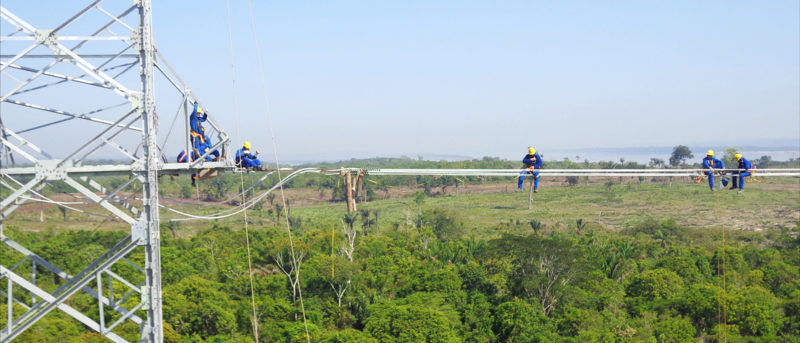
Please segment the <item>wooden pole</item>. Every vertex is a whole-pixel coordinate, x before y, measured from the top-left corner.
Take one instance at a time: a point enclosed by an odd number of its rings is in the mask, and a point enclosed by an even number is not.
[[[345,177],[346,197],[348,213],[356,212],[356,205],[353,192],[353,181],[351,173],[347,172],[346,173]]]

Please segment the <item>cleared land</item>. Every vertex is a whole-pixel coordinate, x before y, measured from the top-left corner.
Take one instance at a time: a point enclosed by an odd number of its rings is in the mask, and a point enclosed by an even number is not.
[[[650,219],[661,220],[674,219],[678,224],[686,226],[758,231],[775,227],[794,227],[800,220],[800,179],[768,179],[761,182],[748,183],[744,195],[728,190],[710,193],[705,182],[698,184],[682,179],[673,181],[655,182],[598,178],[589,180],[581,180],[578,186],[568,186],[562,181],[544,181],[538,194],[534,194],[534,206],[532,210],[527,209],[528,192],[515,192],[515,182],[476,184],[447,188],[444,194],[437,188],[420,203],[414,201],[411,195],[421,189],[410,187],[391,187],[388,192],[377,192],[378,200],[359,204],[359,209],[378,210],[378,230],[401,230],[425,209],[439,208],[456,211],[464,221],[471,236],[483,238],[495,236],[513,223],[538,220],[552,228],[567,228],[580,218],[592,225],[600,225],[610,228],[622,228]],[[44,203],[25,204],[4,223],[25,231],[114,230],[128,230],[127,225],[119,220],[70,211],[62,212],[56,205]],[[286,198],[290,200],[291,216],[302,219],[301,228],[340,226],[346,206],[341,202],[330,202],[331,194],[329,190],[299,188],[285,190]],[[210,214],[230,207],[195,200],[164,197],[161,203],[194,214]],[[281,203],[278,192],[272,204],[265,201],[263,210],[248,210],[249,221],[256,227],[276,226],[275,205]],[[175,231],[185,237],[212,225],[210,221],[197,220],[181,222]],[[243,224],[243,214],[220,220],[214,220],[214,224],[238,228]],[[82,201],[73,194],[57,194],[52,197],[58,201],[73,202]],[[104,215],[105,211],[96,206],[74,205],[78,209]],[[179,218],[175,214],[162,210],[162,219]]]

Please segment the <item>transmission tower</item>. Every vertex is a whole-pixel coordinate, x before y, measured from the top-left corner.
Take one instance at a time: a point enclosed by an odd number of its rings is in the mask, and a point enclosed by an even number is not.
[[[6,325],[0,333],[0,342],[10,342],[53,310],[59,310],[115,342],[128,342],[118,332],[123,326],[138,325],[139,341],[161,342],[163,338],[158,183],[158,176],[234,169],[232,160],[207,161],[203,157],[189,163],[167,163],[167,156],[175,156],[180,148],[190,152],[189,121],[191,105],[201,102],[169,65],[154,44],[150,0],[96,0],[87,4],[76,1],[57,2],[59,7],[82,6],[62,13],[43,4],[26,18],[11,8],[0,6],[0,185],[0,239],[14,260],[0,260],[0,299],[5,299]],[[65,184],[103,210],[100,214],[130,224],[130,234],[72,276],[5,234],[4,229],[10,215],[26,202],[38,201],[70,206],[46,197],[42,189],[55,183]],[[155,109],[176,108],[175,119],[182,118],[172,139],[181,141],[174,151],[160,151],[169,140],[170,129],[159,135],[159,117]],[[210,115],[206,125],[208,135],[215,138],[214,150],[220,150],[224,157],[231,141]],[[84,313],[69,305],[68,300],[78,293],[88,294],[98,305],[91,313]],[[45,290],[36,281],[46,274],[64,281]],[[129,176],[125,183],[110,185],[106,176]],[[156,100],[155,85],[163,85],[171,93]],[[57,14],[64,19],[58,22],[41,23]],[[125,163],[96,164],[97,158]]]

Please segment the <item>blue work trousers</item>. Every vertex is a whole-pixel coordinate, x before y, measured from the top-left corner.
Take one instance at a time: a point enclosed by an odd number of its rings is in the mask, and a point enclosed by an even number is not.
[[[259,159],[255,158],[255,159],[244,157],[240,159],[240,164],[242,168],[253,168],[260,167],[263,165],[262,164]]]
[[[518,189],[523,189],[523,184],[524,178],[526,174],[532,174],[534,178],[534,190],[538,189],[539,177],[539,171],[530,172],[526,170],[522,170],[519,177],[518,184]]]
[[[704,173],[708,176],[708,180],[710,189],[713,190],[715,185],[714,180],[714,173],[711,171],[705,171]]]
[[[733,183],[731,188],[736,188],[738,182],[738,188],[743,190],[745,182],[745,177],[747,176],[751,176],[750,172],[745,171],[743,172],[738,172],[738,175],[734,175],[732,179]]]

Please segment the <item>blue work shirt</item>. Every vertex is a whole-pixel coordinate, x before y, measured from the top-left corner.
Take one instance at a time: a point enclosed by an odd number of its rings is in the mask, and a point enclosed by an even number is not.
[[[532,155],[530,154],[526,154],[522,161],[524,164],[526,168],[533,166],[536,170],[542,167],[542,160],[539,154],[537,153],[536,153]]]
[[[247,149],[241,148],[236,151],[235,157],[235,161],[237,165],[241,165],[243,160],[244,161],[248,164],[253,164],[254,161],[257,161],[257,156],[251,153],[249,149]]]
[[[743,157],[739,160],[738,169],[743,169],[747,171],[749,171],[751,168],[752,170],[752,165],[750,161]]]
[[[702,164],[704,169],[712,169],[710,168],[717,169],[724,169],[724,163],[719,159],[711,157],[713,158],[710,161],[708,158],[704,158]]]
[[[202,115],[198,115],[198,109],[199,107],[196,103],[190,117],[190,123],[191,131],[200,134],[204,134],[204,129],[201,123],[207,121],[207,113],[204,112]]]

